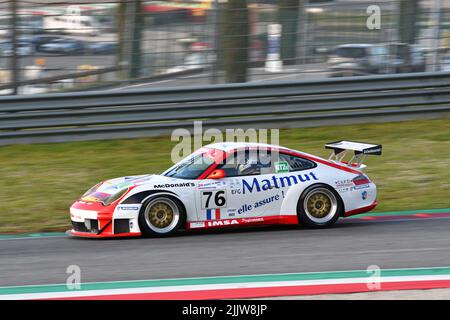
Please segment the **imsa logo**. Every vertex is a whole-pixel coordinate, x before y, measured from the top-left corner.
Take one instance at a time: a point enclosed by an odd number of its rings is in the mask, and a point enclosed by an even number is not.
[[[207,221],[207,226],[209,227],[226,226],[233,225],[237,225],[240,223],[236,220],[235,219],[231,220],[219,220]]]

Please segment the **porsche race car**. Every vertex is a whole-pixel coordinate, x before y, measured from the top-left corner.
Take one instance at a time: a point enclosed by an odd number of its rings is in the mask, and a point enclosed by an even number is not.
[[[154,236],[167,236],[181,229],[187,230],[257,225],[298,224],[313,228],[321,228],[331,226],[340,218],[370,211],[377,205],[375,185],[364,172],[366,166],[363,162],[366,155],[381,155],[382,145],[345,141],[338,141],[324,145],[332,150],[330,158],[326,159],[306,153],[279,146],[257,143],[226,142],[207,145],[191,154],[162,173],[122,177],[101,182],[90,189],[70,207],[70,215],[72,226],[71,235],[85,237],[121,237],[147,235]],[[348,151],[354,153],[350,161],[343,161]]]

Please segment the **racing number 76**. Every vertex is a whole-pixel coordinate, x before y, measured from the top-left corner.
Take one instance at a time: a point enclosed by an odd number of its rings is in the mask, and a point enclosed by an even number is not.
[[[202,192],[202,199],[206,200],[201,202],[204,204],[204,208],[215,208],[222,207],[226,205],[226,201],[225,192],[224,190],[220,190],[218,191],[206,191]],[[212,203],[213,205],[210,204]]]

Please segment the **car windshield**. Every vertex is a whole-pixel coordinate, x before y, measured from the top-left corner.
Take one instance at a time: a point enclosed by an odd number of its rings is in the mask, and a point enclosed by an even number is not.
[[[211,152],[202,152],[200,153],[195,153],[189,156],[176,164],[163,173],[164,176],[172,177],[182,179],[195,179],[199,177],[203,172],[215,162],[214,158],[211,154]]]
[[[336,49],[336,55],[346,58],[362,58],[366,56],[366,50],[365,48],[355,47],[342,47]]]

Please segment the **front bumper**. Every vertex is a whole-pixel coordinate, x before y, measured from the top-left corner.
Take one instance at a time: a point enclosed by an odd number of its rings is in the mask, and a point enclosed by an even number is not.
[[[73,228],[66,233],[72,236],[94,238],[104,238],[123,237],[140,236],[141,234],[138,228],[136,219],[133,219],[127,216],[118,217],[114,217],[115,205],[108,206],[104,206],[100,203],[90,203],[81,201],[77,201],[70,207],[70,215]]]

